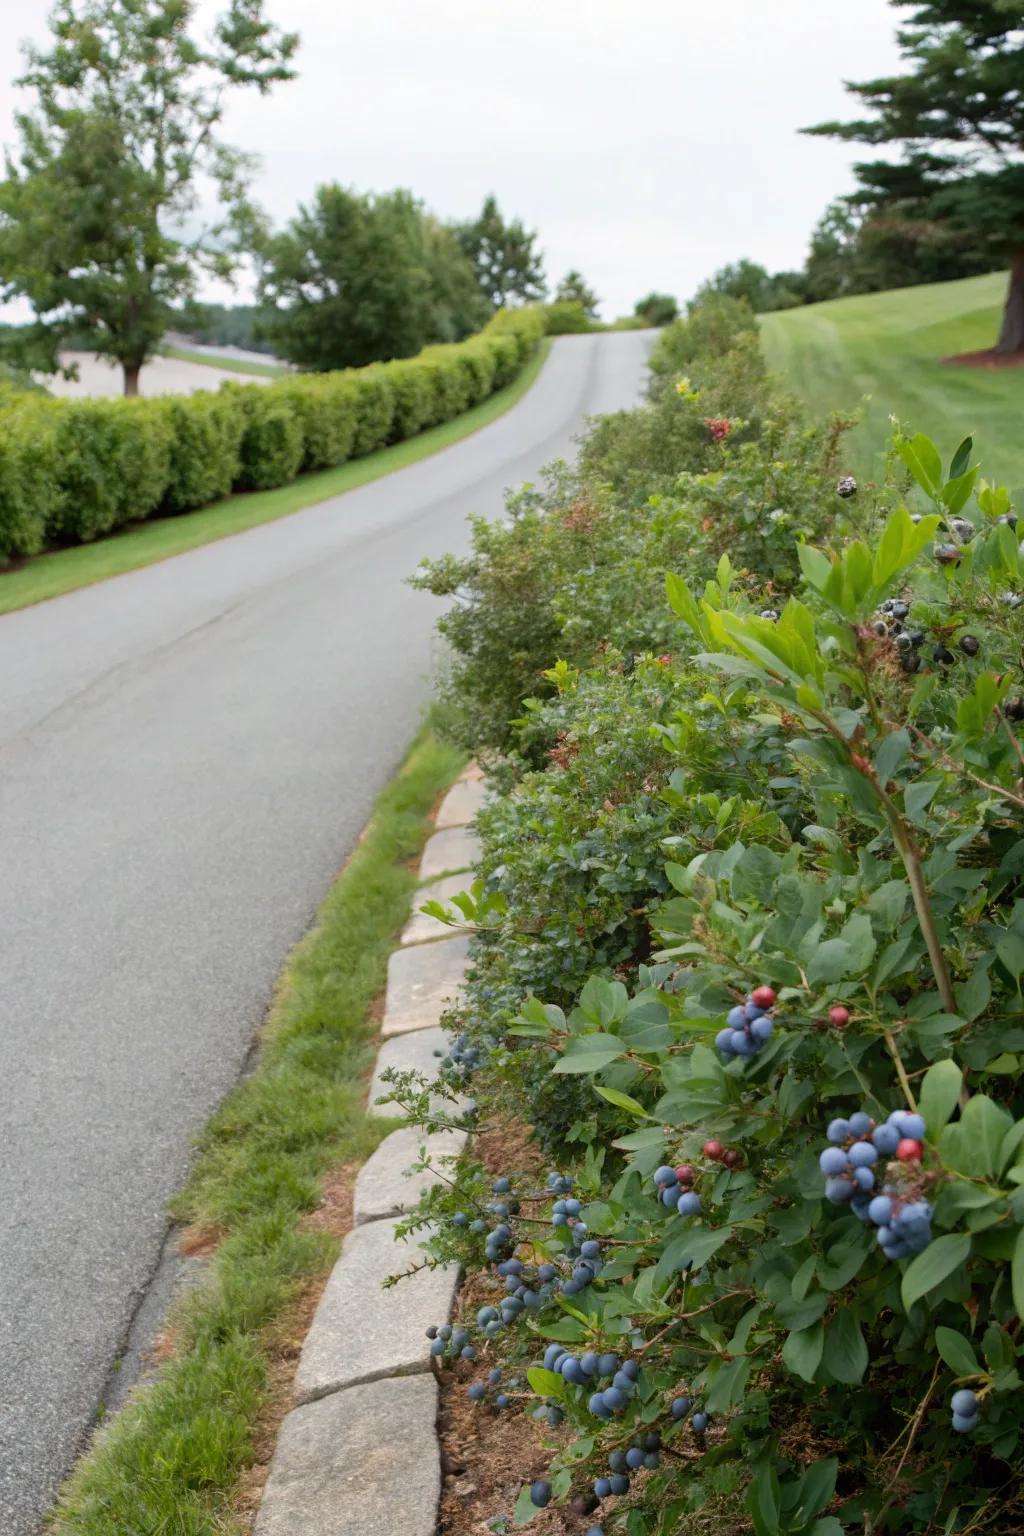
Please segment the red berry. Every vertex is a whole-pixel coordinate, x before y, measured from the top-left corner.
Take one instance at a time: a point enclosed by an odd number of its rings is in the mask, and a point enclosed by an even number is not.
[[[923,1143],[915,1139],[909,1138],[904,1138],[899,1143],[896,1150],[896,1158],[903,1162],[919,1161],[923,1157],[924,1148]]]
[[[741,1155],[739,1151],[734,1149],[727,1149],[722,1156],[722,1161],[725,1166],[731,1169],[738,1167],[741,1162]]]
[[[837,1028],[843,1028],[849,1023],[850,1015],[848,1009],[841,1005],[835,1005],[829,1009],[829,1018],[831,1023]]]
[[[776,1000],[776,993],[770,986],[760,985],[750,995],[750,999],[755,1005],[766,1008],[773,1006]]]
[[[720,1141],[713,1139],[704,1143],[703,1150],[704,1155],[711,1160],[720,1160],[723,1154],[724,1149]]]
[[[680,1165],[675,1168],[675,1172],[677,1180],[680,1185],[688,1185],[694,1183],[696,1176],[696,1171],[691,1165]]]

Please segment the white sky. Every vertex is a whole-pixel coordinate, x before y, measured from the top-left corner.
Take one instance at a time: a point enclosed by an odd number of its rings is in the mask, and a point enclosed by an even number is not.
[[[517,214],[539,231],[550,283],[577,266],[601,296],[606,317],[630,311],[637,297],[655,287],[687,298],[703,278],[725,262],[747,255],[773,269],[800,265],[811,229],[830,198],[852,187],[851,165],[864,148],[797,136],[799,126],[852,113],[841,83],[887,73],[899,62],[893,34],[899,13],[882,0],[634,0],[327,0],[267,0],[270,15],[302,36],[297,79],[264,98],[239,92],[227,114],[225,136],[262,159],[255,194],[276,222],[283,222],[320,182],[334,180],[366,191],[408,186],[443,218],[472,216],[491,189],[506,214]],[[8,82],[20,71],[19,41],[44,37],[48,0],[21,0],[0,6],[0,143],[12,143],[14,94]],[[198,0],[201,18],[217,14],[218,0]]]

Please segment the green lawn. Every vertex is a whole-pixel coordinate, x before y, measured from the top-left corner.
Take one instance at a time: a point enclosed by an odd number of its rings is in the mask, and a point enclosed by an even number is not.
[[[166,346],[160,349],[162,355],[172,359],[240,374],[277,377],[287,374],[292,371],[285,365],[268,360],[266,363],[227,356],[220,356],[196,350]]]
[[[327,471],[307,475],[286,486],[270,491],[234,496],[192,513],[141,522],[98,542],[40,555],[20,566],[0,572],[0,615],[156,562],[269,521],[283,517],[353,489],[442,450],[491,423],[520,400],[535,381],[550,350],[551,340],[545,338],[516,380],[464,414],[401,443]]]
[[[836,300],[761,317],[763,344],[770,366],[784,375],[815,411],[854,407],[868,394],[864,420],[848,443],[850,466],[866,478],[878,474],[893,414],[914,430],[935,438],[946,460],[964,434],[973,433],[986,478],[1009,484],[1019,502],[1024,493],[1024,369],[989,370],[944,364],[941,358],[991,346],[995,340],[1006,284],[1005,273]]]

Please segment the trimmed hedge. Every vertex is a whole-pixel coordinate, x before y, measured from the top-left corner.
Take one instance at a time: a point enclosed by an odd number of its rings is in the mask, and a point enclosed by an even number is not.
[[[293,375],[266,386],[226,383],[215,393],[136,400],[59,400],[7,391],[0,394],[0,563],[35,554],[50,545],[89,542],[129,523],[153,516],[186,512],[212,503],[235,491],[263,490],[286,484],[299,473],[334,467],[455,417],[511,381],[546,333],[542,309],[499,311],[481,333],[460,343],[428,347],[418,357],[328,374]]]

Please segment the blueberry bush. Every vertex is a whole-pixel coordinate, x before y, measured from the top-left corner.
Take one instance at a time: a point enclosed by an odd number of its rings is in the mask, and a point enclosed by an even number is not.
[[[487,1300],[433,1333],[431,1352],[483,1415],[522,1412],[535,1418],[547,1468],[493,1524],[501,1532],[559,1510],[566,1530],[602,1536],[1006,1533],[1024,1529],[1022,1339],[1024,1307],[1024,893],[1024,602],[1024,552],[1007,492],[982,480],[969,438],[945,462],[929,439],[895,428],[885,483],[869,489],[834,471],[842,437],[791,418],[794,441],[819,443],[795,481],[783,557],[777,524],[743,516],[774,461],[774,438],[760,427],[745,442],[744,496],[723,493],[714,543],[697,536],[708,505],[699,481],[729,439],[687,437],[673,480],[673,538],[651,534],[663,509],[633,499],[633,471],[615,487],[593,450],[505,531],[478,529],[466,602],[447,624],[457,660],[445,687],[462,739],[491,754],[493,795],[479,822],[484,852],[476,883],[443,914],[473,930],[473,969],[437,1091],[398,1075],[390,1089],[425,1126],[531,1124],[537,1156],[495,1178],[472,1153],[408,1222],[427,1237],[427,1262],[457,1258]],[[719,420],[733,420],[720,306],[667,329],[653,403],[634,414],[639,435],[702,375]],[[513,625],[523,641],[495,693],[508,713],[474,709]],[[591,563],[566,538],[566,509],[594,497]],[[776,410],[762,375],[764,398],[743,408],[765,422]],[[512,592],[539,593],[527,612]]]

